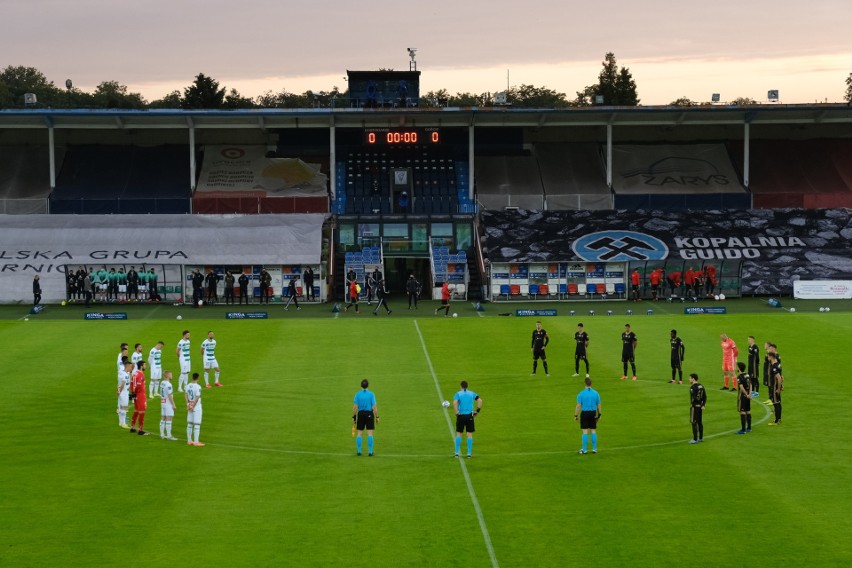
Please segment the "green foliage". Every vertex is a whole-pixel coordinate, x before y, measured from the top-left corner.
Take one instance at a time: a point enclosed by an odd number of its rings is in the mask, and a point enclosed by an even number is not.
[[[93,99],[94,105],[100,108],[117,109],[142,109],[146,107],[147,103],[140,93],[128,93],[128,88],[115,81],[105,81],[98,85],[93,94]]]
[[[761,103],[753,99],[746,97],[738,97],[734,99],[728,104],[735,106],[744,106],[757,105]]]
[[[255,108],[256,105],[253,99],[242,96],[236,89],[232,88],[224,98],[224,108],[231,110]]]
[[[566,108],[569,104],[564,93],[560,93],[548,88],[522,84],[517,87],[511,87],[507,93],[507,102],[518,108]]]
[[[614,53],[608,51],[602,64],[603,67],[599,75],[597,84],[591,85],[578,92],[575,104],[579,106],[587,106],[595,104],[595,96],[603,96],[603,104],[609,106],[637,106],[640,101],[637,94],[637,87],[628,68],[619,68]]]
[[[184,95],[181,103],[183,109],[224,109],[226,88],[220,87],[218,81],[199,72],[192,84],[184,89]]]
[[[700,103],[693,101],[686,97],[681,97],[669,103],[669,106],[686,107],[700,106]]]
[[[161,99],[156,100],[149,103],[148,107],[152,109],[178,109],[182,108],[182,96],[180,92],[176,90],[168,94]]]
[[[48,80],[43,73],[32,67],[10,65],[0,72],[0,82],[5,83],[7,101],[11,97],[11,106],[20,107],[24,105],[24,93],[34,93],[37,98],[39,107],[63,107],[67,105],[67,96],[65,90],[57,88],[52,81]]]
[[[852,103],[852,73],[850,73],[845,82],[846,82],[847,88],[846,86],[845,101]]]

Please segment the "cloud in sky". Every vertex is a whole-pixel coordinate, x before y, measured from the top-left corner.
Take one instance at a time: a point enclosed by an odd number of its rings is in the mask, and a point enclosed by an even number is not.
[[[0,66],[24,65],[38,68],[59,85],[68,77],[88,91],[102,81],[116,80],[152,99],[188,85],[200,71],[249,96],[284,88],[292,92],[344,87],[345,70],[408,69],[407,47],[417,47],[423,88],[478,92],[503,88],[507,68],[512,83],[545,86],[571,95],[596,80],[604,53],[614,51],[620,64],[631,68],[644,103],[662,104],[713,82],[718,90],[761,83],[760,89],[778,88],[807,102],[824,97],[842,98],[845,78],[852,69],[852,45],[847,24],[852,20],[852,3],[847,0],[816,0],[791,10],[767,0],[719,0],[712,4],[687,2],[676,5],[658,0],[590,4],[548,0],[529,0],[521,4],[504,0],[453,2],[442,0],[407,5],[389,1],[327,0],[318,4],[259,0],[247,3],[218,0],[139,0],[133,4],[91,0],[4,0],[0,32]]]

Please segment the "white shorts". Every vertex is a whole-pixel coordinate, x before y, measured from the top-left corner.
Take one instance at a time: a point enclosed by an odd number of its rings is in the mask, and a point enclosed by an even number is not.
[[[173,406],[169,403],[167,399],[161,399],[161,417],[174,417],[175,412]]]
[[[129,395],[128,391],[125,390],[120,393],[118,397],[118,405],[121,407],[128,407],[129,405]]]
[[[220,368],[216,359],[211,359],[213,360],[205,360],[204,367],[204,369],[209,369]]]
[[[127,291],[127,285],[123,284],[119,284],[118,287],[118,291],[121,293],[126,293]]]
[[[140,292],[147,292],[148,290],[148,286],[146,285],[140,285],[138,288]]]
[[[185,362],[181,361],[180,364],[180,370],[181,374],[186,374],[190,373],[191,369],[191,363],[189,362]]]
[[[97,288],[101,291],[106,291],[107,289],[107,284],[98,284]]]
[[[161,368],[157,369],[152,367],[151,370],[151,377],[150,377],[152,381],[158,381],[162,379],[162,370]]]
[[[196,424],[200,425],[202,422],[202,409],[196,409],[195,411],[187,413],[187,423],[192,424]]]

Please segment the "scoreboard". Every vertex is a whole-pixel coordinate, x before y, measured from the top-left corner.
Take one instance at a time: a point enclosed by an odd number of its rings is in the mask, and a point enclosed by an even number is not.
[[[415,146],[419,145],[426,146],[437,145],[441,143],[441,138],[440,129],[436,128],[369,128],[364,130],[364,135],[363,139],[364,145],[373,147],[397,145],[406,146]]]

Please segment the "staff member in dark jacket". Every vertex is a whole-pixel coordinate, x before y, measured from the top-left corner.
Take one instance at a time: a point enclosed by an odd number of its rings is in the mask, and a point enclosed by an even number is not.
[[[40,278],[38,274],[35,274],[33,281],[33,294],[34,298],[33,305],[37,307],[41,301],[42,296],[40,283],[39,278]]]

